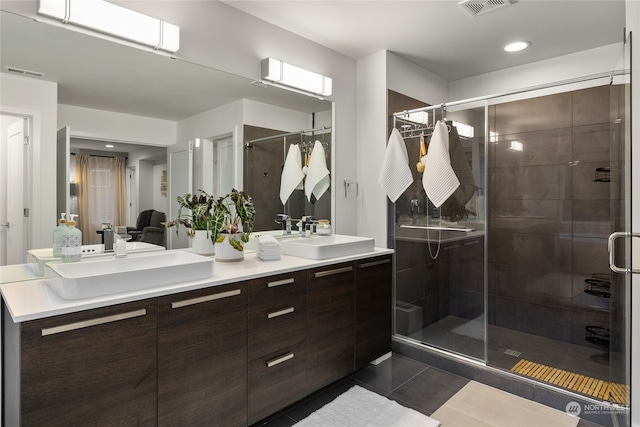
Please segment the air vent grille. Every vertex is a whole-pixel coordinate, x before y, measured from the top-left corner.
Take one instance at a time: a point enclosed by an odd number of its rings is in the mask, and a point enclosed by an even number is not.
[[[468,13],[473,16],[477,16],[497,9],[503,7],[511,5],[511,0],[464,0],[458,4]]]
[[[22,69],[16,67],[6,66],[5,65],[5,70],[8,72],[19,74],[32,77],[36,77],[40,78],[44,77],[45,74],[40,72]]]

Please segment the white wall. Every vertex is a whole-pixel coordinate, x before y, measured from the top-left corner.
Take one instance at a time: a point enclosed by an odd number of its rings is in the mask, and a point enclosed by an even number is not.
[[[387,106],[387,51],[381,51],[357,61],[357,155],[351,158],[352,166],[355,166],[356,174],[348,179],[357,183],[358,201],[357,210],[357,234],[375,238],[376,246],[386,247],[386,205],[385,196],[378,182],[378,176],[386,144]],[[356,199],[356,188],[350,187],[346,197]],[[345,189],[340,187],[340,181],[336,190],[340,193],[340,197],[344,197]]]
[[[2,89],[2,98],[0,102],[0,112],[32,117],[33,134],[32,139],[32,166],[33,192],[31,196],[31,210],[32,232],[29,245],[31,248],[50,247],[53,229],[56,225],[56,161],[57,85],[54,83],[1,73],[0,78],[0,85]]]
[[[479,75],[451,82],[448,97],[445,101],[454,101],[503,93],[524,88],[608,72],[614,70],[622,53],[622,43],[617,43],[568,55]]]
[[[93,139],[163,146],[176,144],[177,123],[172,121],[157,119],[146,117],[100,110],[67,105],[58,104],[58,128],[70,126],[72,136]]]

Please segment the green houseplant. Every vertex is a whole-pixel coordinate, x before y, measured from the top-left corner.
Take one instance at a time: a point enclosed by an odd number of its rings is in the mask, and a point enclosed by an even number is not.
[[[255,210],[252,198],[242,191],[233,189],[230,193],[217,199],[202,190],[197,190],[202,194],[198,195],[186,194],[177,198],[179,208],[175,218],[164,225],[168,228],[181,224],[187,228],[187,236],[192,237],[200,230],[206,230],[211,239],[212,243],[223,243],[228,236],[229,244],[238,251],[244,251],[243,243],[248,242],[250,233],[252,232],[255,220]],[[184,214],[182,209],[190,209],[190,214]]]

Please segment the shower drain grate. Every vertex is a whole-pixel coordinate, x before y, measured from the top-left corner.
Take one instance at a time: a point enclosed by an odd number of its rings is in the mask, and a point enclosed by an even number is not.
[[[508,349],[503,353],[510,356],[519,357],[520,357],[522,353],[518,351],[509,349]]]

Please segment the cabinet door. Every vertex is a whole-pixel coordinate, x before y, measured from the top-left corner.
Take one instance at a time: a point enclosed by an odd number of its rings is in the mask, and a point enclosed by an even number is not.
[[[157,301],[154,299],[65,315],[24,323],[21,328],[21,425],[28,426],[156,426],[157,388]]]
[[[392,256],[386,256],[370,259],[361,260],[356,263],[356,328],[355,349],[356,369],[360,368],[391,350],[392,320]]]
[[[247,426],[247,295],[245,283],[214,287],[160,298],[158,332],[158,426]]]
[[[354,369],[354,337],[355,275],[353,263],[343,263],[309,271],[307,285],[307,375],[308,393],[312,392],[351,373]]]

